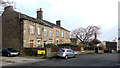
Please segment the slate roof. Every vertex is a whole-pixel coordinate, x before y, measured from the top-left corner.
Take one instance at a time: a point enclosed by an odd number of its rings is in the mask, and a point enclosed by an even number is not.
[[[45,20],[41,20],[48,24],[52,26],[53,27],[61,28],[62,29],[70,32],[70,31],[62,27],[50,22]]]
[[[42,25],[47,26],[51,28],[55,27],[60,28],[62,29],[70,32],[70,31],[62,27],[50,22],[46,20],[42,20],[34,18],[22,13],[15,11],[13,11],[19,14],[20,18],[20,20],[28,20],[33,22],[38,23]]]
[[[20,18],[20,20],[28,20],[33,22],[38,23],[42,25],[47,26],[51,28],[52,28],[54,27],[50,25],[43,21],[39,19],[34,18],[21,13],[16,11],[13,12],[19,13],[18,14]]]

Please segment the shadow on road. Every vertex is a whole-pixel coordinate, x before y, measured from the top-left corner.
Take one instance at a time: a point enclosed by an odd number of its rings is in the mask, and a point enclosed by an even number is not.
[[[43,59],[54,60],[65,60],[65,58],[56,56],[52,56],[54,57],[45,57],[41,59]]]

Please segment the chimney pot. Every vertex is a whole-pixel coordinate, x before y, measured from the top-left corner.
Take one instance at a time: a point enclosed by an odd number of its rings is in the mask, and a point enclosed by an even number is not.
[[[40,11],[42,11],[42,8],[40,8]]]
[[[43,12],[41,7],[40,10],[37,11],[37,19],[43,20]]]
[[[62,21],[58,20],[56,21],[56,25],[61,26],[61,22]]]

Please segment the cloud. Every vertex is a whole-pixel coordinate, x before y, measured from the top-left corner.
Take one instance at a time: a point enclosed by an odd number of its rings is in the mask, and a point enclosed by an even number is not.
[[[120,1],[120,0],[12,0],[10,1],[14,1],[16,2],[17,10],[21,12],[31,16],[36,17],[36,12],[37,8],[43,8],[44,13],[43,11],[44,19],[45,19],[54,23],[55,23],[56,20],[60,19],[62,22],[62,26],[66,28],[67,29],[72,30],[79,27],[85,27],[89,25],[96,25],[101,27],[102,28],[101,30],[101,34],[102,32],[101,36],[105,36],[100,39],[106,39],[110,40],[115,38],[113,37],[117,37],[117,31],[113,34],[111,32],[112,32],[111,30],[117,30],[118,21],[118,1]],[[109,33],[111,37],[110,39],[106,32],[109,32]]]

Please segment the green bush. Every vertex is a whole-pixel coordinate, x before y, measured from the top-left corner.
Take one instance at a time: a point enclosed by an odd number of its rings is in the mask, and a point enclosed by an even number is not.
[[[46,47],[48,48],[55,47],[68,47],[66,46],[71,47],[77,47],[77,45],[74,45],[69,43],[66,43],[62,44],[57,44],[59,45],[51,44],[46,44],[45,48]]]
[[[85,45],[84,50],[94,50],[96,48],[100,48],[95,45],[91,45],[93,46],[86,46]]]
[[[67,47],[65,46],[72,47],[76,46],[78,45],[74,45],[69,43],[66,43],[62,44],[58,44],[58,47]]]
[[[46,44],[46,47],[48,48],[55,47],[59,47],[57,45],[53,44]]]
[[[39,45],[38,48],[43,48],[42,45]]]

